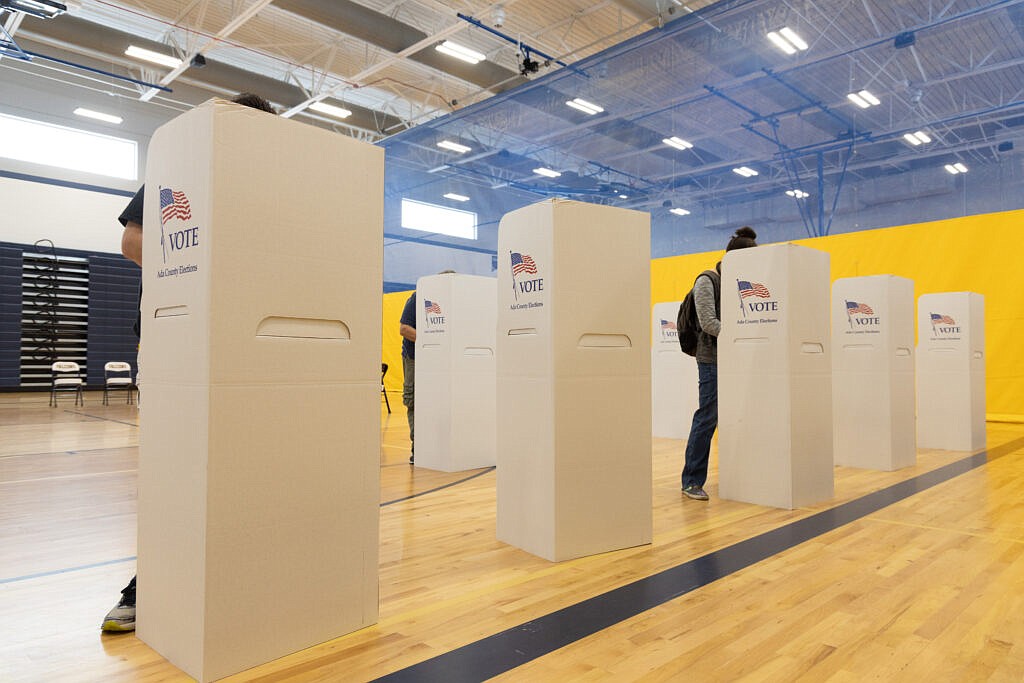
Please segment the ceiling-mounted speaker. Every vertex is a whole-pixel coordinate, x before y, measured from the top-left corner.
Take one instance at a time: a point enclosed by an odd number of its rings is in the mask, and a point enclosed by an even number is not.
[[[897,35],[894,40],[894,48],[899,49],[909,47],[915,44],[916,40],[915,32],[909,31]]]
[[[1014,143],[1011,141],[1005,141],[998,144],[997,149],[998,152],[1011,152],[1014,148]]]

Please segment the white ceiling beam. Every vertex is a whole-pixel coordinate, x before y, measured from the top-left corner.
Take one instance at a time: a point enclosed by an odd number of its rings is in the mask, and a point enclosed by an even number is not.
[[[237,16],[215,35],[193,52],[177,67],[163,77],[158,83],[162,86],[167,86],[190,67],[194,58],[215,46],[219,42],[227,38],[238,29],[252,18],[274,0],[258,0]],[[140,96],[140,101],[148,101],[161,91],[156,88],[150,88]]]
[[[12,38],[18,29],[25,15],[20,12],[14,12],[12,11],[8,17],[6,22],[4,28],[8,36]],[[0,55],[0,59],[2,59],[2,55]]]
[[[459,19],[455,24],[450,25],[406,48],[397,53],[393,53],[350,78],[345,78],[343,82],[311,97],[281,114],[284,118],[289,118],[313,104],[332,96],[339,90],[348,87],[362,87],[370,77],[397,62],[401,61],[427,47],[444,40],[471,25]],[[506,7],[514,4],[517,0],[506,0],[503,2],[495,3],[484,10],[484,14],[488,14],[499,5]],[[452,14],[452,10],[448,7],[448,13]]]

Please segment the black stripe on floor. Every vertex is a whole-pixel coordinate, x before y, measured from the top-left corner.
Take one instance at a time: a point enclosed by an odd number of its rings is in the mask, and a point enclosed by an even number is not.
[[[452,487],[465,482],[487,474],[495,470],[495,466],[490,466],[482,471],[458,480],[434,488],[419,492],[400,498],[381,503],[380,507],[388,506],[400,502],[412,499],[424,495]]]
[[[376,679],[380,681],[457,683],[482,681],[499,675],[782,552],[856,520],[1024,447],[1024,437],[988,451],[984,451],[915,477],[661,572]]]

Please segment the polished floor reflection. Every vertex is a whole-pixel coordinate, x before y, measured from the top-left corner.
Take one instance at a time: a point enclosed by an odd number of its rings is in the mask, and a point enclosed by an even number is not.
[[[707,504],[685,499],[678,490],[682,442],[654,440],[654,544],[561,563],[551,563],[494,540],[495,472],[490,469],[446,474],[408,465],[407,427],[400,400],[392,400],[392,415],[382,409],[381,480],[381,611],[379,624],[258,667],[226,680],[301,681],[361,681],[391,674],[395,680],[423,680],[431,669],[472,680],[478,673],[473,655],[485,650],[499,680],[920,680],[1019,680],[1024,674],[1024,593],[1024,435],[1024,425],[989,423],[989,450],[974,462],[967,453],[921,451],[916,466],[893,473],[837,468],[835,500],[793,512],[719,500],[714,469]],[[45,394],[2,394],[0,398],[0,681],[173,681],[189,679],[132,635],[101,636],[99,622],[134,571],[137,408],[120,403],[102,407],[99,394],[87,394],[85,408],[65,404],[49,409]],[[503,634],[527,630],[537,625],[538,642],[502,651]],[[685,589],[646,603],[670,578],[686,574]],[[723,564],[747,546],[762,554],[734,567]],[[874,505],[855,518],[841,519],[845,505]],[[815,530],[785,542],[796,522]],[[880,502],[877,496],[898,484],[901,494]]]

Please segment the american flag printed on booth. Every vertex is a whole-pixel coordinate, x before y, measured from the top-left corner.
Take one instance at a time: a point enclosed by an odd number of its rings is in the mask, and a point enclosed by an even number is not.
[[[159,194],[160,200],[161,222],[165,223],[171,219],[176,218],[182,220],[191,220],[191,212],[189,202],[184,192],[180,191],[175,191],[169,188],[161,188]]]
[[[511,252],[511,264],[513,276],[524,272],[530,274],[537,274],[537,270],[535,262],[530,256],[516,252]]]
[[[852,301],[846,301],[847,313],[849,314],[858,313],[868,315],[873,315],[873,309],[869,306],[865,304]]]
[[[428,300],[424,300],[424,307],[426,312],[430,313],[434,313],[440,315],[442,311],[438,303]]]
[[[670,330],[674,331],[678,329],[675,322],[665,320],[661,318],[661,330]]]
[[[952,325],[956,324],[954,319],[947,315],[943,315],[931,313],[930,316],[932,325],[941,324]]]
[[[770,292],[763,284],[749,281],[738,281],[738,287],[741,298],[746,298],[751,296],[755,296],[761,298],[770,298],[771,296]]]

